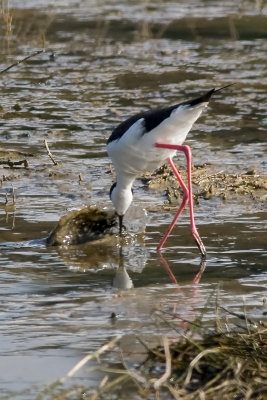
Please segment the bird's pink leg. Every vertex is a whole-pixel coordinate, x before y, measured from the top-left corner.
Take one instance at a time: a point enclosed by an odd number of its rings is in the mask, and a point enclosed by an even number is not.
[[[167,239],[180,215],[187,203],[189,202],[190,214],[190,225],[192,234],[194,238],[201,253],[202,257],[206,257],[206,250],[197,230],[194,220],[193,203],[192,187],[191,176],[191,150],[189,146],[185,145],[175,145],[160,143],[156,143],[156,147],[175,150],[179,150],[184,152],[187,160],[188,188],[184,183],[176,167],[171,158],[167,158],[184,192],[183,200],[181,205],[178,210],[168,230],[159,244],[156,250],[160,251]]]
[[[173,229],[180,215],[187,204],[189,200],[189,191],[179,174],[176,168],[174,169],[173,169],[176,176],[184,192],[182,203],[179,208],[172,221],[166,233],[160,242],[157,248],[158,251],[162,250],[161,249],[164,245],[169,235]],[[171,159],[169,158],[168,160],[172,168],[173,168],[173,163]]]

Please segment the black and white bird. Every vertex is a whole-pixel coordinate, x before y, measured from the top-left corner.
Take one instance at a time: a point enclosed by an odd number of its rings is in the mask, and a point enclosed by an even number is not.
[[[202,257],[206,257],[206,250],[197,230],[194,220],[191,175],[191,152],[190,147],[186,145],[182,145],[194,123],[198,119],[202,112],[207,106],[212,95],[230,85],[218,89],[212,89],[200,97],[161,109],[155,109],[139,113],[129,118],[120,124],[112,133],[107,142],[107,152],[111,159],[115,169],[116,175],[116,182],[111,186],[110,193],[110,198],[114,206],[119,219],[119,229],[121,234],[123,227],[123,217],[128,209],[133,199],[132,185],[137,176],[141,173],[154,170],[163,164],[168,160],[184,192],[182,203],[167,231],[157,248],[160,251],[167,239],[183,209],[189,202],[190,214],[190,223],[191,231],[201,253]],[[188,185],[184,183],[172,159],[178,149],[186,154],[187,161]]]

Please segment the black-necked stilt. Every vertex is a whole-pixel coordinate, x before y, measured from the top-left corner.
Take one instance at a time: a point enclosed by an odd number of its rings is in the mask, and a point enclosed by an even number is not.
[[[116,182],[111,186],[110,193],[110,197],[112,201],[119,218],[119,229],[121,234],[123,226],[123,217],[132,202],[133,197],[132,186],[134,181],[139,174],[146,171],[150,171],[155,169],[167,161],[169,162],[184,192],[183,201],[167,231],[157,248],[160,251],[167,239],[182,211],[188,202],[190,209],[191,231],[194,238],[203,257],[206,257],[206,250],[197,230],[194,220],[191,175],[191,151],[190,147],[186,145],[182,145],[185,140],[188,133],[205,108],[206,108],[211,97],[214,93],[231,85],[227,85],[219,89],[213,89],[198,98],[161,109],[151,110],[134,115],[123,122],[113,131],[107,142],[107,150],[108,154],[112,160],[116,173]],[[177,150],[184,152],[187,160],[188,187],[183,181],[172,159]]]

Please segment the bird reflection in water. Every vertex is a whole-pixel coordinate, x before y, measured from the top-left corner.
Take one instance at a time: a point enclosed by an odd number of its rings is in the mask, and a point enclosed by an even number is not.
[[[133,283],[127,270],[141,273],[146,266],[148,255],[144,240],[145,238],[143,234],[145,230],[147,220],[147,216],[145,210],[138,207],[133,207],[129,214],[128,219],[135,222],[135,226],[130,226],[132,234],[127,233],[120,235],[111,234],[115,219],[115,213],[105,209],[100,209],[94,205],[77,210],[71,211],[61,218],[57,225],[46,240],[47,245],[54,246],[60,255],[67,263],[73,267],[84,270],[93,270],[101,273],[101,271],[116,267],[116,272],[113,282],[113,287],[119,289],[132,289]],[[160,261],[168,273],[173,283],[178,284],[177,280],[162,253],[158,251],[158,256]],[[192,283],[199,283],[202,274],[205,268],[205,262],[202,257],[198,272],[194,278]]]
[[[126,267],[127,261],[125,261],[125,257],[123,254],[123,247],[121,244],[119,251],[119,258],[118,265],[115,276],[113,280],[113,287],[117,289],[129,289],[133,288],[133,282],[127,271]],[[179,285],[179,284],[167,261],[161,252],[157,252],[158,257],[161,263],[167,272],[171,280],[174,284]],[[195,284],[199,284],[203,273],[206,267],[206,260],[201,259],[198,270],[191,283],[195,285]],[[134,263],[134,259],[132,259],[132,263]]]
[[[120,290],[124,289],[124,290],[133,288],[133,282],[128,273],[125,266],[123,254],[122,249],[122,247],[120,247],[119,258],[119,262],[113,281],[113,287]]]

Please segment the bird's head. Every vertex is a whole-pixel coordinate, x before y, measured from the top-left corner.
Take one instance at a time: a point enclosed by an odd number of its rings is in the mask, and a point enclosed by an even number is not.
[[[117,214],[119,218],[119,225],[120,233],[121,233],[123,226],[123,222],[122,224],[124,214],[125,214],[129,207],[133,199],[133,191],[131,187],[124,188],[120,188],[116,181],[115,183],[113,183],[110,189],[110,198],[113,204]]]

